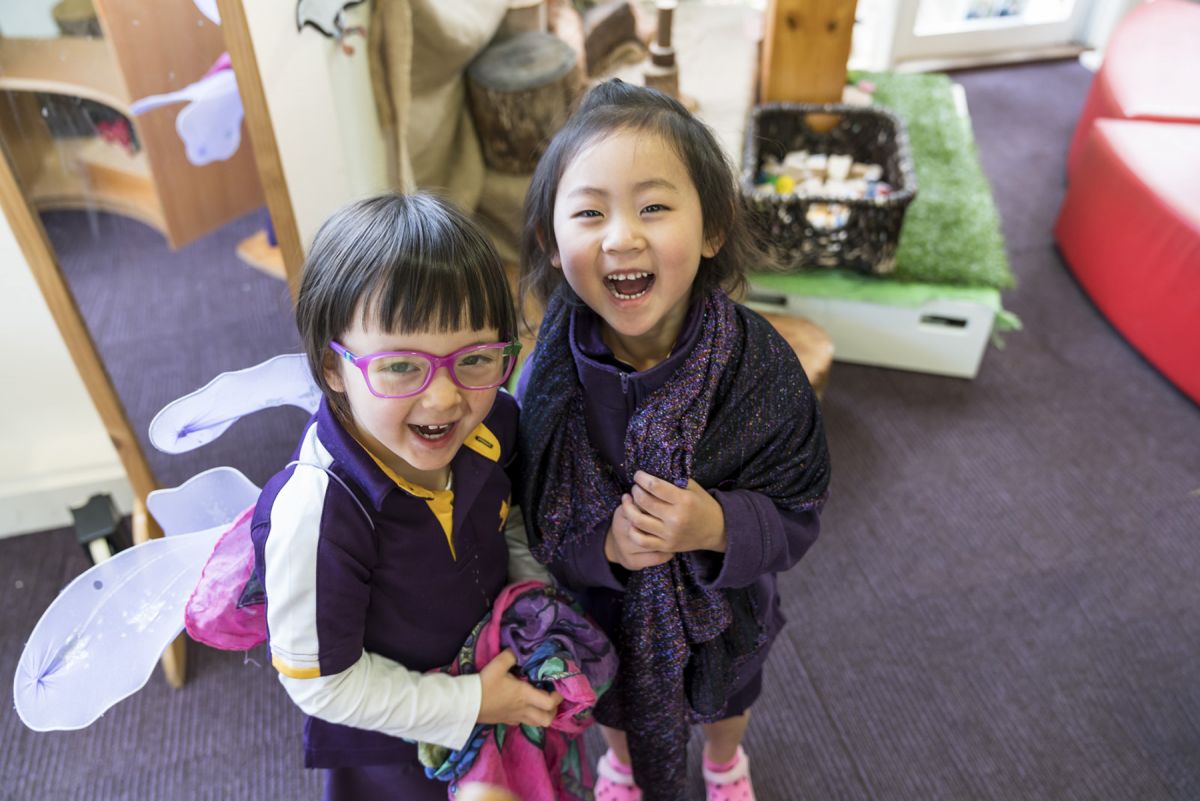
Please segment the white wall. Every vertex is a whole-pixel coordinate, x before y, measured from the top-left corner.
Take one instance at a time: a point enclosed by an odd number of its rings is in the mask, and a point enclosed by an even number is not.
[[[307,248],[320,224],[337,208],[352,200],[387,188],[386,153],[374,106],[364,37],[354,36],[349,41],[356,53],[347,56],[338,44],[310,26],[296,32],[296,3],[247,2],[243,3],[302,245]],[[346,26],[366,25],[370,14],[367,2],[345,9]]]
[[[61,34],[51,13],[58,0],[19,0],[21,1],[4,3],[2,26],[4,36],[15,37],[54,37]]]
[[[6,365],[0,407],[0,537],[70,525],[69,507],[82,505],[93,493],[111,492],[122,512],[130,511],[132,494],[121,464],[21,252],[6,218],[0,215],[0,364]]]
[[[1114,28],[1125,15],[1141,2],[1141,0],[1093,0],[1093,6],[1081,38],[1083,43],[1094,49],[1103,50]]]

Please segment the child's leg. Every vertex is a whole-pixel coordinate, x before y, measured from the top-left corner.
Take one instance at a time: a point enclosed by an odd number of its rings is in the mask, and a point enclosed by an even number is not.
[[[600,725],[601,733],[609,748],[615,756],[624,766],[631,766],[631,758],[629,753],[626,733],[621,730],[615,729]]]
[[[750,711],[747,707],[741,714],[704,726],[705,742],[703,765],[707,801],[754,801],[755,797],[750,778],[748,758],[740,745],[750,718]]]
[[[626,736],[624,731],[601,726],[601,732],[610,749],[601,756],[597,766],[598,776],[595,788],[595,801],[641,801],[642,793],[634,781]]]
[[[748,709],[739,715],[703,726],[705,741],[704,755],[710,763],[723,764],[730,762],[735,756],[744,736],[750,717],[750,710]]]

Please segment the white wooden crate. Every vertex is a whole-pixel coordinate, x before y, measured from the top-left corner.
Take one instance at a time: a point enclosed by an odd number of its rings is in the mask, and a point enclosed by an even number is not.
[[[757,286],[752,281],[746,304],[760,311],[790,314],[808,318],[826,330],[834,344],[834,360],[966,378],[975,378],[991,335],[998,306],[958,299],[932,299],[916,306],[900,306],[831,297],[797,295]]]

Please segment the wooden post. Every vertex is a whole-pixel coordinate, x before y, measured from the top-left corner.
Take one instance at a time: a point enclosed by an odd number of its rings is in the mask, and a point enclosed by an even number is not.
[[[64,279],[40,220],[32,210],[23,194],[7,157],[0,157],[0,204],[79,373],[113,444],[133,489],[132,529],[134,544],[162,536],[162,532],[146,512],[145,501],[147,494],[157,488],[156,482],[72,294]],[[162,661],[165,677],[170,685],[177,688],[183,685],[186,675],[186,638],[181,635],[164,652]]]
[[[643,72],[645,85],[659,90],[673,97],[679,98],[678,68],[671,40],[673,14],[677,6],[677,0],[656,0],[657,28],[656,39],[650,45],[651,62]]]
[[[759,88],[759,102],[798,102],[821,103],[840,102],[843,95],[857,0],[770,0],[764,15],[764,30]]]
[[[304,259],[304,252],[277,146],[272,123],[242,0],[217,0],[227,49],[230,55],[244,109],[245,120],[253,147],[257,166],[275,233],[283,258],[284,270],[293,303],[297,296]]]
[[[528,32],[546,32],[548,28],[547,0],[508,0],[508,9],[496,36],[503,37]]]

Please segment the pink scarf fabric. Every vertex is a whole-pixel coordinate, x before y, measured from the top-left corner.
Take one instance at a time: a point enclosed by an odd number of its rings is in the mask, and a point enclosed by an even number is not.
[[[451,675],[477,671],[506,648],[512,648],[527,680],[560,693],[563,698],[551,727],[544,729],[526,726],[477,726],[470,743],[463,750],[450,753],[438,766],[427,769],[427,775],[450,780],[449,799],[456,799],[460,783],[483,782],[507,788],[524,801],[583,801],[591,798],[592,778],[584,752],[582,733],[592,722],[592,710],[599,696],[609,687],[616,670],[616,655],[604,634],[578,611],[566,596],[539,582],[529,581],[507,586],[496,599],[491,612],[465,644],[457,660],[446,669]]]

